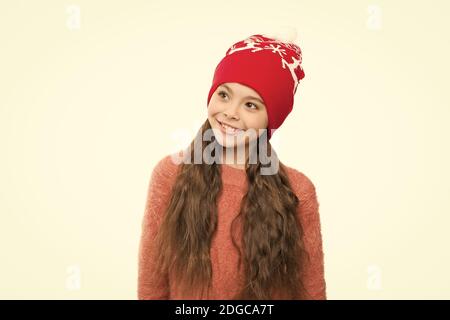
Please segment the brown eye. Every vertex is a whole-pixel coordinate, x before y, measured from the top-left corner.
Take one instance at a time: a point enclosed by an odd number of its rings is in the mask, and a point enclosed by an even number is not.
[[[247,105],[253,105],[254,107],[255,108],[250,108],[255,110],[259,108],[254,104],[252,103],[248,103]]]
[[[226,95],[227,94],[223,91],[219,91],[218,94],[220,96],[223,98],[222,94]]]

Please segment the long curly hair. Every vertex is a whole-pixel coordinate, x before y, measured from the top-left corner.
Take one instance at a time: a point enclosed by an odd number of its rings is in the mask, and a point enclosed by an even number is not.
[[[248,189],[241,202],[240,211],[232,223],[230,232],[233,244],[239,254],[238,270],[243,262],[244,276],[244,285],[232,299],[263,300],[272,299],[275,293],[284,299],[301,299],[306,292],[302,280],[302,271],[303,259],[309,259],[302,238],[304,232],[297,216],[297,208],[300,201],[292,190],[285,167],[280,161],[278,173],[271,175],[258,174],[262,165],[258,155],[256,163],[252,164],[246,159],[246,174],[248,181]],[[194,141],[202,137],[206,130],[212,129],[207,119],[190,145],[191,152],[187,152],[187,157],[192,161],[184,161],[176,178],[165,214],[156,238],[158,249],[157,264],[159,272],[172,272],[183,296],[192,296],[203,297],[205,292],[210,290],[212,282],[212,269],[210,255],[210,245],[217,227],[218,215],[217,202],[222,191],[221,166],[215,163],[209,164],[205,163],[197,164],[193,163],[194,153]],[[256,151],[249,152],[258,152],[260,143],[266,143],[269,156],[274,152],[265,133],[257,138]],[[236,223],[240,219],[242,231],[240,240],[235,238]],[[202,152],[208,144],[201,138]]]

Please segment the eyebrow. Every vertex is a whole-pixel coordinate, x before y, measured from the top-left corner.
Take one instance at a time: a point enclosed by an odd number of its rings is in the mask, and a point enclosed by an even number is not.
[[[248,98],[253,99],[258,101],[263,105],[265,105],[263,101],[260,99],[256,97],[252,96],[246,96],[248,97],[244,97],[244,99]],[[229,91],[232,93],[234,92],[227,86],[228,85],[222,84],[219,86],[224,87]]]

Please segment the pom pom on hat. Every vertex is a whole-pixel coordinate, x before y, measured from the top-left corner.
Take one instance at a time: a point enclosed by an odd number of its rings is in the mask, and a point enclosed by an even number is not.
[[[279,29],[272,30],[265,32],[261,32],[261,34],[265,36],[282,42],[291,43],[295,43],[296,40],[298,35],[297,30],[295,27],[289,26],[285,26],[281,27],[277,28]]]

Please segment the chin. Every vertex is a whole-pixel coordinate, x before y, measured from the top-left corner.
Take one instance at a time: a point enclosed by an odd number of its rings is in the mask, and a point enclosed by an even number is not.
[[[243,148],[245,144],[243,141],[238,141],[238,139],[236,137],[219,134],[219,136],[216,136],[216,138],[217,142],[225,148],[239,148],[239,147]]]

